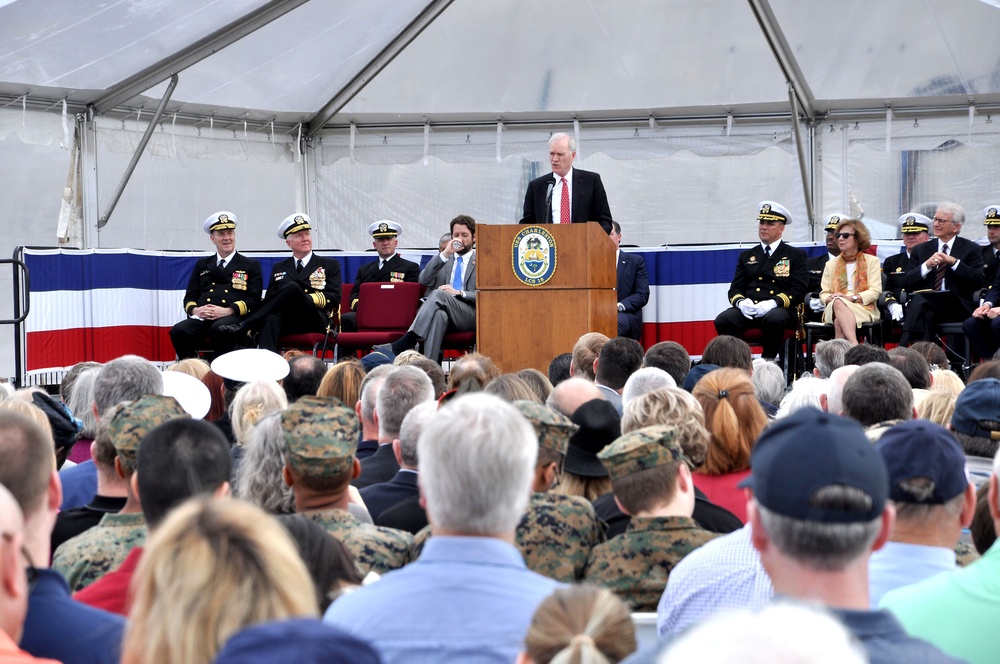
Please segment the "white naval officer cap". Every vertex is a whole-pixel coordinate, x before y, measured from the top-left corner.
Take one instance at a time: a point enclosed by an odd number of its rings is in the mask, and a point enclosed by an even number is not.
[[[902,215],[898,218],[901,233],[912,233],[929,232],[932,222],[927,216],[917,213],[909,212]]]
[[[1000,225],[1000,205],[990,205],[983,209],[984,224],[987,226],[995,226]]]
[[[834,213],[826,216],[826,223],[824,227],[824,231],[829,232],[834,232],[842,221],[848,219],[848,217],[842,213]]]
[[[785,207],[778,203],[771,201],[761,201],[758,206],[758,212],[757,221],[775,221],[783,223],[785,225],[792,223],[792,217],[789,211]]]
[[[305,230],[311,230],[311,220],[309,216],[304,213],[293,213],[287,217],[279,224],[278,231],[278,238],[285,239],[290,235]]]
[[[237,217],[234,213],[227,211],[221,211],[211,214],[203,223],[203,228],[205,232],[209,234],[214,231],[218,230],[235,229],[238,221]]]
[[[402,234],[402,228],[399,223],[391,220],[379,220],[369,225],[367,231],[373,238],[377,239],[392,238]]]

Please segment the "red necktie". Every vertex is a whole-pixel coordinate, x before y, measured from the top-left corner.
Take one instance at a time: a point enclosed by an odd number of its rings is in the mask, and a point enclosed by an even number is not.
[[[562,188],[560,210],[560,218],[559,223],[563,224],[567,224],[571,222],[570,215],[570,205],[568,184],[564,176],[561,180]]]

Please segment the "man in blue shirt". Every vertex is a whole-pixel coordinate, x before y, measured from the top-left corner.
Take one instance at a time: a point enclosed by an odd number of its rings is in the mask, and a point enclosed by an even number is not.
[[[385,663],[493,662],[509,664],[518,654],[535,608],[560,584],[529,570],[514,543],[515,530],[531,494],[538,441],[530,423],[510,404],[492,395],[474,394],[461,397],[441,410],[426,425],[417,445],[420,468],[418,479],[433,534],[417,560],[403,568],[386,574],[381,580],[337,599],[327,611],[324,620],[374,644]]]

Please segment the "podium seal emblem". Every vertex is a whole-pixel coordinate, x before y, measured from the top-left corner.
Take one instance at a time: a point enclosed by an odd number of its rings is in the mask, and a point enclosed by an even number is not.
[[[555,238],[541,226],[527,226],[515,236],[512,245],[512,267],[516,278],[525,285],[534,286],[542,285],[551,279],[557,266],[557,252]]]

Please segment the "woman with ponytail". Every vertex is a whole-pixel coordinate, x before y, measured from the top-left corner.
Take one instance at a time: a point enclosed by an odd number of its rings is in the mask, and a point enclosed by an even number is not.
[[[729,510],[745,523],[746,519],[746,500],[744,491],[737,486],[749,473],[750,453],[757,438],[768,422],[767,417],[756,398],[753,385],[748,373],[740,369],[722,368],[706,374],[695,386],[692,393],[701,405],[705,416],[705,424],[710,436],[705,462],[693,474],[695,486],[703,492],[710,501]]]
[[[635,630],[628,607],[609,590],[587,585],[576,585],[557,589],[540,604],[534,615],[525,640],[524,650],[518,655],[517,664],[616,664],[636,650]]]

